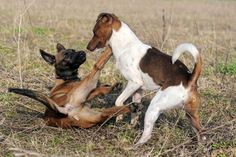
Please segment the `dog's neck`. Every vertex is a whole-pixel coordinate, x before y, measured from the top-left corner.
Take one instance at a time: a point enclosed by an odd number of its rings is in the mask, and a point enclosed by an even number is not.
[[[109,41],[109,45],[111,46],[113,53],[115,57],[116,58],[117,58],[121,55],[122,55],[124,49],[127,49],[125,48],[130,47],[129,45],[135,44],[139,43],[138,44],[142,43],[135,34],[129,27],[128,25],[123,22],[121,22],[121,26],[118,31],[114,30],[113,31],[111,37]]]
[[[55,71],[57,83],[55,84],[60,83],[62,83],[66,81],[76,81],[81,79],[78,77],[78,69],[69,71],[68,70],[66,71],[58,70],[56,69]]]

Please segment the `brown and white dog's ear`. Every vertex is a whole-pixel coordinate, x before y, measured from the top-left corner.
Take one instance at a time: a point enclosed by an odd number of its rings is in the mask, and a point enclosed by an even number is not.
[[[107,13],[102,13],[100,14],[99,14],[97,19],[96,22],[101,21],[103,23],[111,24],[114,22],[112,21],[119,18],[113,14]]]
[[[51,65],[52,65],[56,63],[56,59],[55,56],[48,53],[40,49],[40,53],[42,57],[45,61]]]
[[[58,53],[59,52],[63,50],[65,50],[65,48],[62,44],[58,43],[57,42],[56,48]]]

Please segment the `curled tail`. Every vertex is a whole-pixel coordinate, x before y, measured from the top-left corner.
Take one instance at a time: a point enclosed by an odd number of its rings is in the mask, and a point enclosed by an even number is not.
[[[195,64],[194,67],[192,74],[188,83],[188,87],[190,87],[196,85],[198,79],[201,73],[202,69],[202,61],[201,56],[199,52],[196,47],[192,44],[188,43],[183,43],[185,44],[180,44],[175,50],[172,57],[172,63],[174,64],[175,62],[179,57],[182,53],[187,52],[188,52],[193,56]]]
[[[54,103],[52,103],[52,100],[50,98],[43,94],[39,92],[27,89],[12,88],[8,88],[8,92],[12,92],[18,94],[26,96],[38,101],[45,105],[46,107],[55,111],[57,111],[57,110]]]

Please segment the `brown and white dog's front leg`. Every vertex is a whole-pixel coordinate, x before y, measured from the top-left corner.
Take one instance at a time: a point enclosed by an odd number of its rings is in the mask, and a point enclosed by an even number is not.
[[[141,85],[135,82],[129,81],[127,84],[126,88],[124,90],[121,94],[117,99],[115,103],[116,106],[123,106],[125,101],[131,96],[132,96],[134,92],[138,90],[141,86]],[[119,115],[116,119],[116,121],[119,121],[123,119],[123,115]]]
[[[137,109],[135,109],[135,112],[131,112],[131,120],[130,124],[133,128],[134,127],[138,124],[139,120],[139,117],[141,113],[142,105],[142,99],[144,92],[142,89],[138,89],[133,95],[132,97],[132,101],[135,105]]]

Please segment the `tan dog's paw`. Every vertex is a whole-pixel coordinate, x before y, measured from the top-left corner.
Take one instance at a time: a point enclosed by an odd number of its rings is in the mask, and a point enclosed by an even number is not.
[[[139,126],[139,115],[141,114],[135,113],[131,113],[131,119],[130,126],[133,128],[137,126],[138,124]]]
[[[123,120],[124,116],[122,115],[120,115],[116,117],[116,122],[119,122]]]

